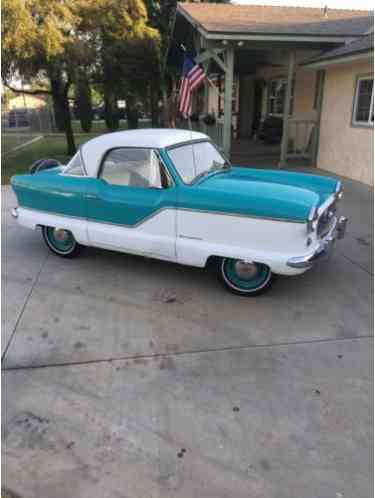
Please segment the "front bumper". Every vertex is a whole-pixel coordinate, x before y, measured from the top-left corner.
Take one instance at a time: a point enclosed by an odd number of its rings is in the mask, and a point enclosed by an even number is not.
[[[317,249],[313,252],[304,256],[290,258],[287,262],[287,264],[289,267],[301,269],[311,267],[316,260],[329,253],[336,239],[342,239],[345,234],[347,222],[347,218],[342,215],[339,219],[335,218],[333,223],[326,237],[322,240]]]

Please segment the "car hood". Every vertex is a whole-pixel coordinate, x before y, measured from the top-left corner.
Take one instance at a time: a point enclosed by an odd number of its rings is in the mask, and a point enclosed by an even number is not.
[[[220,206],[220,210],[262,217],[303,222],[307,220],[312,207],[319,207],[331,196],[335,193],[338,181],[332,178],[315,175],[275,170],[267,170],[233,167],[230,171],[213,174],[203,178],[196,186],[198,191],[205,193],[205,197],[209,199],[215,199],[216,205]]]

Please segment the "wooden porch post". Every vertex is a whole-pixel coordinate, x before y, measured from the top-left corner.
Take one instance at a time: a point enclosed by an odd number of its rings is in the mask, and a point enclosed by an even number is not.
[[[206,79],[204,86],[204,93],[203,112],[206,116],[207,115],[209,111],[209,84]],[[205,73],[208,74],[208,70],[209,64],[208,62],[204,62],[203,65]]]
[[[289,55],[288,68],[288,75],[283,114],[283,132],[281,144],[281,152],[280,157],[279,168],[285,167],[287,162],[288,142],[289,137],[288,132],[288,126],[290,106],[291,95],[292,91],[293,77],[295,66],[295,54],[292,50]]]
[[[232,117],[232,103],[233,83],[234,61],[234,51],[233,47],[228,47],[225,52],[225,63],[226,67],[225,76],[224,101],[224,117],[223,140],[223,146],[224,150],[228,157],[230,156],[231,148],[231,139]]]

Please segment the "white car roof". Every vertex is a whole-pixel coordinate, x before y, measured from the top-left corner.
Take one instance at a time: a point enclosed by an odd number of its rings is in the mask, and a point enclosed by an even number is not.
[[[210,139],[207,135],[195,131],[176,129],[139,129],[135,130],[123,131],[105,134],[94,138],[84,143],[80,149],[88,176],[96,176],[103,156],[109,149],[120,147],[143,147],[159,149],[185,142],[202,139]]]

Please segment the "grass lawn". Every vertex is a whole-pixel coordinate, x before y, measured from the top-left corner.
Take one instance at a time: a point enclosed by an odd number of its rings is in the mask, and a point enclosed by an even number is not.
[[[31,140],[39,134],[27,133],[20,134],[12,133],[3,133],[1,137],[2,138],[1,142],[2,148],[2,154],[6,154],[16,147],[22,145],[22,144]]]
[[[50,135],[30,145],[8,154],[4,156],[4,144],[3,142],[2,167],[2,184],[6,184],[9,183],[10,177],[15,174],[27,172],[34,161],[43,158],[55,158],[59,160],[63,163],[66,163],[70,158],[67,154],[66,149],[67,149],[65,137],[64,135]],[[77,135],[75,138],[77,148],[82,143],[92,138],[96,134],[88,134],[86,135]]]
[[[106,133],[107,131],[106,125],[104,120],[93,120],[92,124],[92,128],[90,133],[99,134]],[[72,125],[74,133],[82,133],[82,131],[79,120],[72,120]],[[151,127],[151,119],[140,119],[138,123],[139,128]],[[128,128],[126,120],[120,120],[119,130],[127,130]]]
[[[15,174],[27,172],[31,165],[37,160],[43,158],[53,158],[57,159],[65,164],[70,158],[67,154],[66,149],[67,149],[65,135],[61,134],[55,134],[47,135],[42,139],[30,145],[13,152],[9,151],[26,140],[30,140],[34,136],[20,135],[8,133],[2,135],[2,161],[1,159],[2,173],[1,177],[3,185],[9,183],[10,177]],[[72,123],[75,134],[75,140],[77,148],[82,143],[96,136],[107,132],[104,121],[94,121],[92,131],[87,134],[82,134],[79,121],[73,119]],[[150,127],[150,120],[139,120],[139,127]],[[127,130],[127,122],[123,120],[120,123],[120,130]]]

